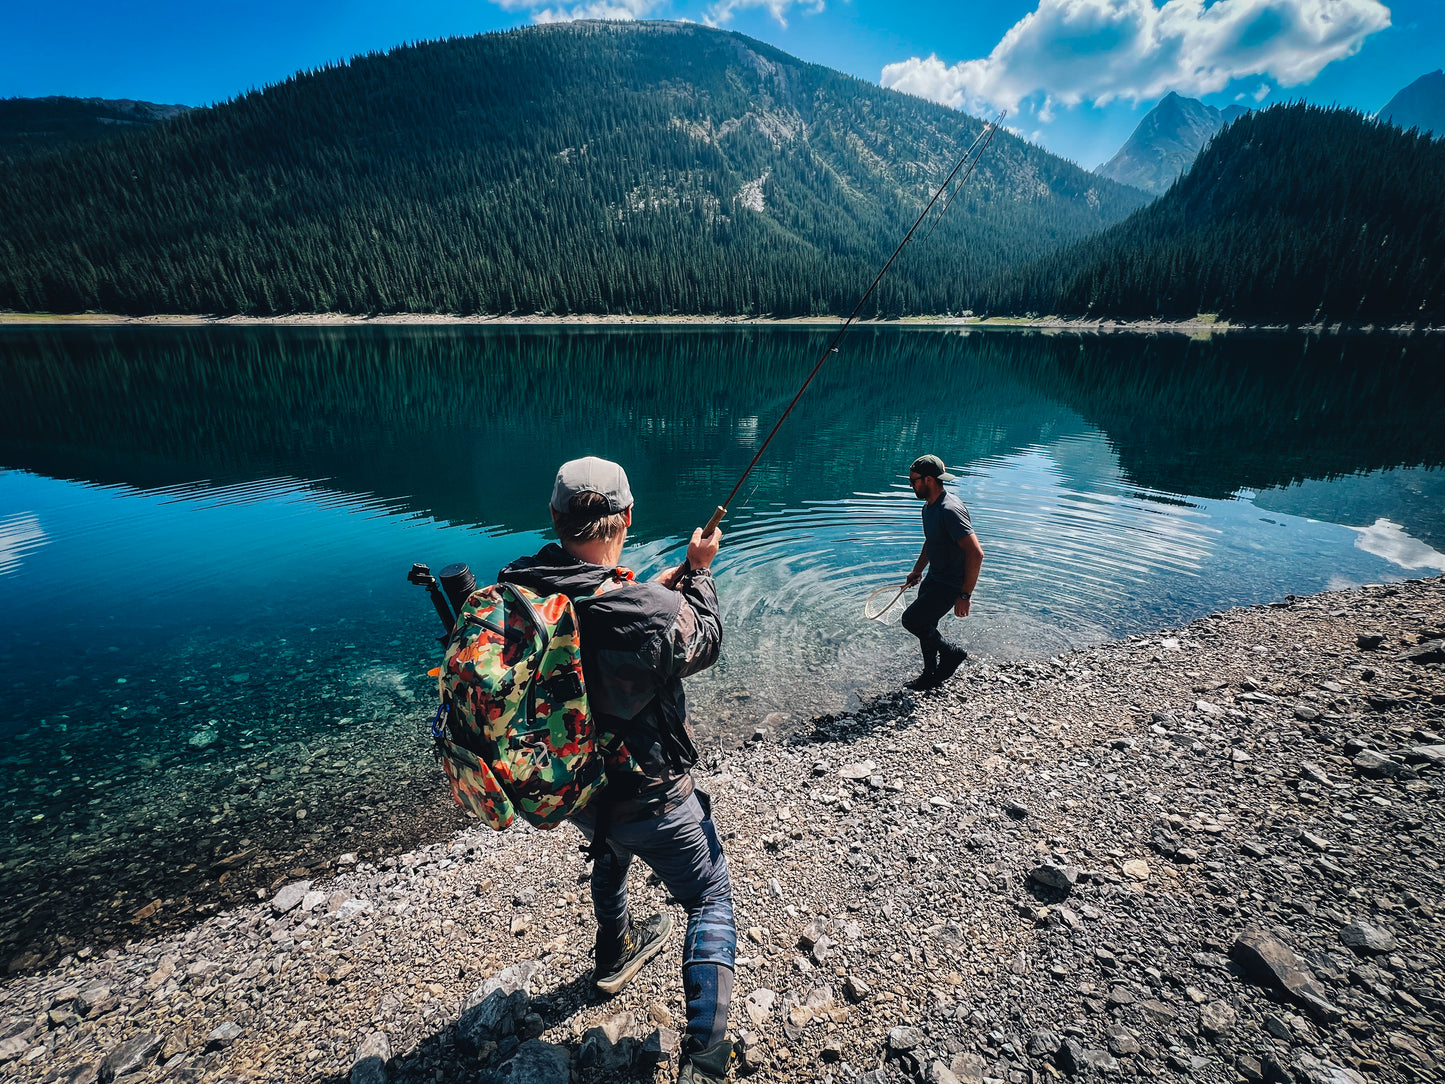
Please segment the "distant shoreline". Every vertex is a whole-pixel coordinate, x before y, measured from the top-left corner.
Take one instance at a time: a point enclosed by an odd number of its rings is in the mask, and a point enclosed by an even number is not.
[[[140,316],[100,313],[63,314],[0,312],[0,326],[375,326],[591,326],[614,327],[740,326],[836,326],[842,318],[834,316],[781,318],[710,315],[598,315],[578,314],[562,316],[522,315],[503,316],[426,314],[411,313],[365,316],[336,313],[312,313],[262,317],[171,314]],[[1199,337],[1222,333],[1267,331],[1325,333],[1384,332],[1399,334],[1435,334],[1445,328],[1430,326],[1355,324],[1237,324],[1207,316],[1186,321],[1161,318],[1137,320],[1067,317],[1042,317],[1036,318],[953,316],[916,316],[887,320],[861,319],[855,323],[870,326],[1018,329],[1087,333],[1173,333]]]

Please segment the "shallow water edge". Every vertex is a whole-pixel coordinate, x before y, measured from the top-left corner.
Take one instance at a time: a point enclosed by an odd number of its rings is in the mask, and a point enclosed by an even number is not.
[[[167,805],[136,810],[107,846],[69,852],[72,864],[62,871],[46,860],[42,842],[17,848],[0,867],[0,899],[10,900],[0,953],[8,974],[42,971],[85,947],[93,952],[133,940],[186,930],[222,910],[265,897],[287,881],[319,877],[358,862],[374,862],[446,839],[468,825],[468,819],[453,802],[421,730],[383,721],[359,724],[324,741],[297,741],[269,752],[266,764],[216,759],[195,766],[185,794],[156,796]],[[766,740],[807,741],[809,732],[830,733],[896,691],[888,690],[865,700],[860,711],[810,716],[802,710],[776,721],[798,720],[793,728],[775,728]],[[705,757],[723,754],[733,739],[710,737],[700,742]],[[295,789],[295,804],[279,804],[267,788],[281,785]],[[1129,636],[1109,643],[1132,643],[1169,636],[1170,630]],[[1026,696],[1029,714],[1047,719],[1052,707]],[[967,680],[970,668],[999,661],[974,657],[952,684]],[[1444,576],[1401,582],[1438,584]],[[248,777],[245,768],[271,769]],[[1193,624],[1219,618],[1212,613]],[[279,763],[289,751],[291,764]]]

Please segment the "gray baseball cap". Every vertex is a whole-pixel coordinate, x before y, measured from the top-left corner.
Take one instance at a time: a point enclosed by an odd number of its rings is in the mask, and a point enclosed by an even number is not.
[[[568,513],[571,499],[581,493],[594,493],[608,499],[608,514],[620,513],[633,505],[633,499],[626,474],[619,464],[592,456],[565,462],[558,470],[550,503],[553,509],[563,514]]]
[[[956,476],[948,472],[942,459],[932,454],[920,456],[911,464],[910,472],[926,477],[934,477],[941,481],[954,480]]]

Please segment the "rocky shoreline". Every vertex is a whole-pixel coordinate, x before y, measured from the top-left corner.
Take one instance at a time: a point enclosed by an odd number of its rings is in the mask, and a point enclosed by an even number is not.
[[[1325,1084],[1439,1080],[1445,1072],[1445,879],[1440,870],[1445,800],[1445,577],[1327,594],[1211,616],[1174,631],[1118,641],[1042,662],[972,663],[936,694],[896,693],[780,741],[763,732],[740,748],[711,751],[698,781],[711,793],[733,873],[741,944],[731,1032],[739,1038],[739,1070],[757,1080],[1043,1082],[1068,1076]],[[606,1081],[672,1079],[682,1008],[675,942],[614,1000],[597,1001],[587,980],[593,924],[577,834],[473,830],[377,864],[347,858],[326,881],[296,881],[189,929],[103,951],[82,948],[45,970],[0,985],[0,1074],[8,1081]],[[632,885],[638,914],[667,903],[637,870]]]
[[[273,316],[223,316],[192,314],[162,314],[139,316],[92,312],[68,314],[0,312],[0,326],[413,326],[542,326],[563,325],[632,327],[697,326],[838,326],[840,316],[781,317],[692,314],[662,315],[593,314],[459,315],[432,313],[402,313],[367,315],[339,313],[296,313]],[[1205,314],[1192,318],[1158,317],[1132,320],[1090,316],[981,316],[940,314],[854,321],[859,326],[975,328],[997,330],[1024,329],[1091,334],[1182,334],[1199,337],[1230,332],[1284,331],[1324,334],[1352,333],[1435,334],[1445,329],[1428,325],[1320,324],[1236,324]]]

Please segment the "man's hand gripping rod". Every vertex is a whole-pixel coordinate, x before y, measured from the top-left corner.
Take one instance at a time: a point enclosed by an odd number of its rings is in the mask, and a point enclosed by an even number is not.
[[[968,168],[959,181],[959,189],[967,181],[998,129],[1005,114],[1001,113],[997,119],[986,124],[940,186],[831,340],[804,382],[781,415],[722,504],[718,506],[702,532],[702,537],[710,537],[716,530],[732,501],[801,397],[829,357],[837,351],[837,345],[883,277],[942,195],[948,189],[961,169],[968,163]],[[678,570],[679,575],[688,570],[686,558]],[[943,208],[944,212],[953,200],[951,195]]]

